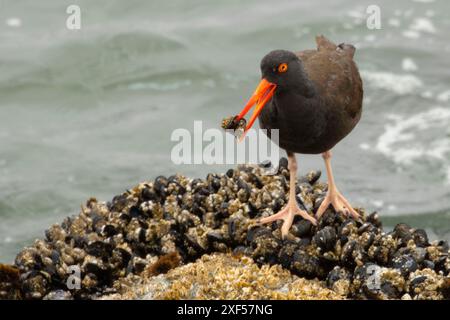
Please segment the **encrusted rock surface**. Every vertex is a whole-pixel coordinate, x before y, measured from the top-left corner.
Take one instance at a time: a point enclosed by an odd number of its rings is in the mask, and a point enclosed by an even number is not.
[[[384,232],[378,215],[374,213],[368,215],[360,208],[361,222],[336,213],[329,207],[316,227],[297,217],[286,240],[280,239],[280,222],[262,226],[255,224],[256,219],[270,215],[281,209],[287,202],[289,179],[287,160],[282,158],[276,170],[269,169],[270,164],[240,166],[223,174],[210,174],[204,179],[191,179],[181,175],[158,177],[153,181],[144,182],[105,203],[92,198],[83,206],[79,215],[66,218],[62,223],[51,226],[45,233],[45,238],[36,240],[32,246],[25,248],[17,255],[14,267],[0,268],[0,279],[6,279],[0,288],[0,298],[47,299],[92,299],[116,293],[122,281],[142,274],[146,277],[195,261],[203,255],[217,252],[248,256],[259,266],[280,265],[293,274],[306,279],[318,279],[341,296],[356,299],[450,299],[449,273],[450,269],[449,246],[445,241],[429,242],[426,232],[400,223],[390,232]],[[296,190],[298,203],[311,213],[317,210],[326,193],[327,185],[319,181],[320,172],[314,171],[298,179]]]
[[[13,266],[4,265],[0,264],[0,298],[19,299],[21,298],[20,294],[19,279],[20,274],[18,269]]]
[[[102,299],[142,299],[146,300],[161,299],[265,299],[292,300],[327,299],[340,300],[344,297],[327,288],[324,281],[301,279],[279,265],[265,265],[259,266],[248,256],[234,256],[230,254],[223,254],[215,253],[210,255],[205,255],[196,261],[169,271],[168,273],[152,277],[138,276],[128,277],[117,284],[119,293],[103,296]]]

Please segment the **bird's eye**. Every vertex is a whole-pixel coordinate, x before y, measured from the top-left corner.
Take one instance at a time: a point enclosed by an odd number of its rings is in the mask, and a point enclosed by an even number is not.
[[[283,63],[278,66],[278,71],[279,73],[283,73],[287,71],[288,67],[287,63]]]

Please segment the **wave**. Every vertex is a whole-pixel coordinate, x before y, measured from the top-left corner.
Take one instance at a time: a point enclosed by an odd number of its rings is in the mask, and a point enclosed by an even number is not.
[[[414,75],[408,74],[395,74],[390,72],[380,71],[372,71],[362,70],[361,75],[365,81],[366,81],[372,86],[376,88],[391,91],[399,95],[404,95],[412,93],[419,88],[423,86],[423,83],[421,79]]]
[[[448,162],[450,158],[450,140],[448,136],[449,132],[446,135],[441,133],[449,129],[450,121],[450,109],[441,107],[435,107],[431,109],[411,116],[397,115],[392,114],[387,117],[389,122],[385,127],[385,131],[378,139],[375,149],[396,163],[403,165],[411,165],[414,161],[430,159],[439,161],[443,166],[449,166]],[[450,177],[450,173],[446,173],[448,179]]]

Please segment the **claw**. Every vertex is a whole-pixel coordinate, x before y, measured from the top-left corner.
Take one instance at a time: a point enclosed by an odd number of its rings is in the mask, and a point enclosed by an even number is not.
[[[282,210],[275,214],[271,216],[260,219],[256,222],[259,224],[263,224],[270,223],[277,220],[283,220],[283,224],[281,228],[281,235],[283,239],[287,236],[292,225],[295,215],[298,215],[305,219],[310,221],[313,225],[317,225],[317,220],[313,217],[309,215],[306,211],[300,209],[295,202],[289,202]]]
[[[335,210],[335,211],[339,213],[347,216],[351,216],[356,219],[359,219],[359,215],[349,203],[342,195],[338,190],[334,189],[329,189],[325,198],[319,208],[316,214],[318,220],[323,214],[329,206],[331,204]]]

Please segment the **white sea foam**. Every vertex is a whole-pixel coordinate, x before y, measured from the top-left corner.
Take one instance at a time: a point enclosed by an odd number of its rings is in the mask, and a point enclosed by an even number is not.
[[[363,20],[364,22],[366,18],[365,11],[362,9],[358,10],[351,10],[346,13],[347,16],[351,18],[353,25],[359,25],[363,23]]]
[[[375,200],[371,200],[372,205],[379,209],[380,207],[381,209],[384,205],[384,201],[382,200],[381,200],[373,199]]]
[[[425,17],[417,17],[419,18],[415,18],[409,26],[408,29],[403,31],[402,34],[404,37],[412,39],[416,39],[420,38],[423,33],[434,34],[437,32],[436,28],[431,20]],[[427,11],[427,15],[431,14]]]
[[[415,62],[410,58],[407,57],[402,60],[402,69],[405,71],[417,71],[418,69],[418,68]]]
[[[365,151],[370,149],[370,145],[367,143],[362,143],[359,145],[360,149],[365,150]]]
[[[416,39],[420,38],[420,33],[416,31],[412,30],[406,30],[402,32],[402,35],[405,37],[412,39]]]
[[[396,211],[397,210],[397,206],[392,204],[390,204],[389,206],[388,204],[387,210],[392,211]]]
[[[7,236],[3,239],[3,243],[11,243],[13,241],[12,237],[8,236]]]
[[[395,18],[391,18],[388,20],[388,24],[392,26],[396,27],[400,26],[401,23],[399,19]]]
[[[441,102],[445,102],[450,100],[450,90],[447,90],[441,93],[437,96],[437,100]]]
[[[392,91],[400,95],[411,93],[415,90],[423,86],[422,81],[418,77],[409,74],[401,75],[388,72],[382,72],[368,71],[362,70],[361,74],[365,81],[366,81],[372,86],[381,89]]]
[[[447,135],[441,133],[445,130],[448,130],[450,123],[450,109],[437,107],[430,110],[410,116],[389,115],[388,120],[392,121],[385,126],[385,131],[378,139],[375,149],[397,163],[407,165],[420,158],[430,158],[447,161],[450,154],[450,140]],[[426,131],[433,130],[433,133],[428,135],[433,138],[426,139]]]
[[[430,90],[426,90],[422,92],[421,92],[420,96],[426,99],[430,99],[433,98],[433,94]]]
[[[416,31],[421,32],[432,33],[436,33],[436,29],[434,25],[431,20],[423,17],[419,17],[419,18],[414,19],[413,23],[410,25],[410,29]]]
[[[133,90],[147,90],[147,89],[159,91],[171,91],[179,89],[188,86],[192,84],[192,80],[180,80],[180,81],[169,83],[147,82],[138,82],[128,85],[128,89]]]
[[[11,17],[6,20],[6,25],[10,27],[20,27],[22,24],[22,22],[20,18],[15,17]]]

